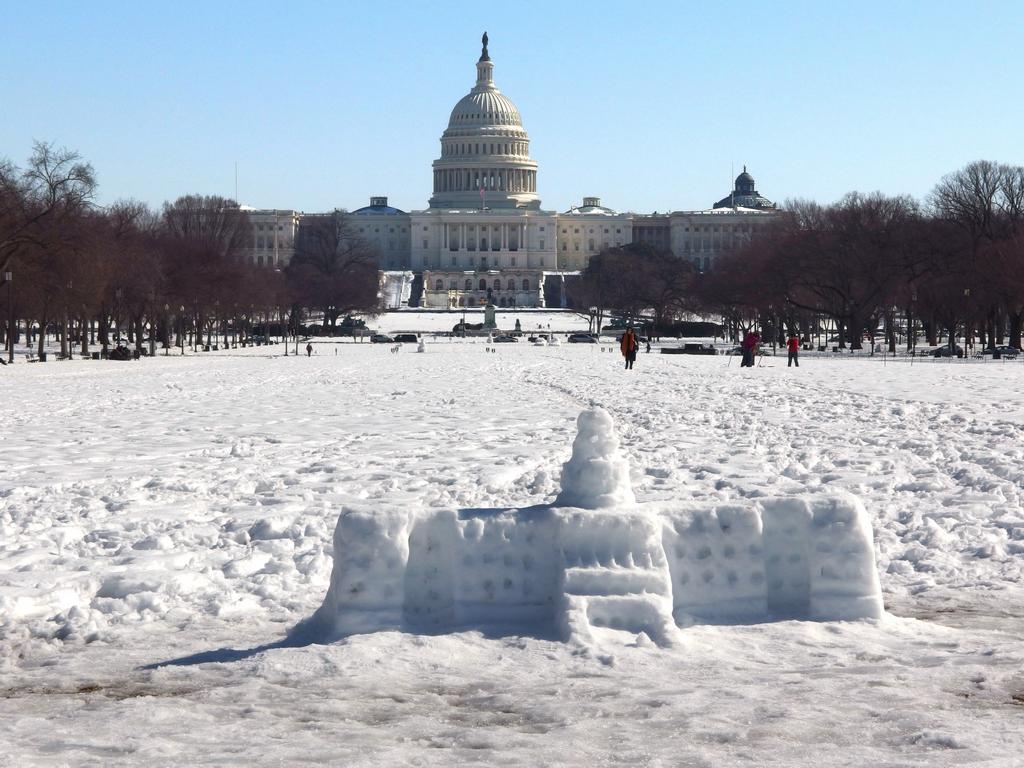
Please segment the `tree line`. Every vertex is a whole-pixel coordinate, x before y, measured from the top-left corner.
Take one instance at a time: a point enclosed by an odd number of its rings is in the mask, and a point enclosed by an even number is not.
[[[373,249],[353,235],[342,212],[305,217],[296,235],[294,256],[283,270],[257,265],[251,260],[252,226],[247,212],[234,201],[215,195],[184,195],[156,211],[137,201],[120,201],[104,207],[96,204],[97,179],[93,168],[75,152],[38,142],[24,167],[0,160],[0,286],[12,280],[0,293],[0,321],[5,343],[24,340],[42,353],[48,336],[56,334],[62,355],[89,354],[91,344],[106,352],[113,344],[126,343],[145,355],[160,347],[224,343],[249,340],[255,335],[297,333],[307,329],[302,325],[313,313],[331,326],[342,313],[376,310],[378,302],[377,266]],[[8,328],[9,317],[15,318],[13,338]]]
[[[606,250],[594,257],[569,294],[577,307],[608,307],[627,317],[651,316],[656,328],[687,314],[720,315],[732,339],[754,326],[772,343],[793,332],[810,344],[822,331],[835,333],[836,347],[859,349],[880,337],[894,353],[900,339],[912,350],[920,333],[933,346],[942,338],[952,347],[958,337],[985,347],[1007,344],[1020,348],[1024,310],[1024,168],[980,160],[944,177],[922,203],[907,196],[851,193],[829,206],[805,200],[790,201],[743,245],[718,256],[711,270],[701,274],[692,264],[651,246],[638,244]]]

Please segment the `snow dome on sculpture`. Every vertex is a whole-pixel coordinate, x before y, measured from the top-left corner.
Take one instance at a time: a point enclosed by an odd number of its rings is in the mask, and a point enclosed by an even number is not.
[[[581,412],[571,457],[563,466],[561,492],[553,504],[515,509],[343,509],[334,534],[335,559],[329,590],[320,609],[301,629],[326,642],[348,634],[390,629],[441,631],[458,628],[499,626],[513,633],[559,633],[566,640],[590,646],[625,638],[632,642],[670,647],[680,640],[680,628],[697,623],[742,623],[784,618],[831,620],[879,618],[883,612],[870,523],[861,502],[846,494],[719,501],[637,504],[610,413],[598,407]]]

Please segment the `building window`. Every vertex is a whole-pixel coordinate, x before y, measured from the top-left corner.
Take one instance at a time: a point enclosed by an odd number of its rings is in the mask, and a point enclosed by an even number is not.
[[[424,244],[422,246],[424,250],[428,248],[428,239],[423,239],[422,243]]]
[[[539,250],[544,250],[545,248],[545,240],[546,239],[542,238],[539,241]]]
[[[443,280],[441,279],[437,279],[435,283],[435,290],[439,291],[443,290]]]
[[[515,265],[516,267],[516,255],[515,257],[514,255],[510,257],[510,266],[514,267]]]
[[[468,291],[472,290],[472,282],[469,278],[465,282],[465,290]]]
[[[522,286],[523,290],[527,290],[527,292],[530,288],[530,284],[529,279],[525,278],[524,278],[522,282]]]
[[[565,251],[567,251],[567,243],[563,241],[561,250],[564,252]]]
[[[480,290],[486,290],[486,280],[482,278],[479,281],[478,286]]]
[[[593,239],[591,238],[588,243],[588,250],[592,253],[595,249],[595,243]]]

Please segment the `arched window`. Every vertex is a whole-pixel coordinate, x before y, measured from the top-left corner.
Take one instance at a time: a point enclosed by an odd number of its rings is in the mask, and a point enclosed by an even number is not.
[[[435,283],[435,290],[439,291],[443,290],[443,280],[441,279],[437,279]]]
[[[486,281],[483,277],[479,280],[479,284],[478,286],[480,290],[486,290]]]
[[[494,281],[493,287],[495,291],[499,291],[501,288],[501,280],[496,278]]]
[[[525,290],[530,290],[530,283],[529,279],[525,278],[524,278],[522,282],[522,289]]]
[[[468,291],[472,290],[472,282],[469,278],[465,282],[465,290]]]
[[[450,290],[457,290],[457,280],[453,279],[451,280],[450,281]]]

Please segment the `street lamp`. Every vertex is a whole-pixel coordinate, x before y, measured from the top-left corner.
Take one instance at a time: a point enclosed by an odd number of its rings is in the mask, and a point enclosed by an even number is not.
[[[170,307],[168,303],[165,303],[164,308],[165,315],[164,316],[164,335],[163,344],[165,351],[165,356],[169,356],[170,338],[170,326],[169,313]]]
[[[181,356],[184,356],[185,342],[185,306],[180,304],[179,309],[178,326],[179,324],[179,343]]]
[[[155,350],[157,327],[155,320],[156,304],[156,295],[155,290],[151,290],[149,294],[149,355],[151,358],[155,356]]]
[[[70,321],[68,316],[69,314],[68,299],[73,288],[73,281],[69,280],[67,284],[67,293],[65,297],[65,303],[63,325],[63,339],[62,350],[67,356],[68,361],[73,359],[73,348],[71,340],[69,338],[69,331]]]
[[[15,314],[12,295],[13,272],[10,270],[4,271],[4,280],[8,287],[9,322],[8,329],[8,363],[13,363],[15,330]]]

